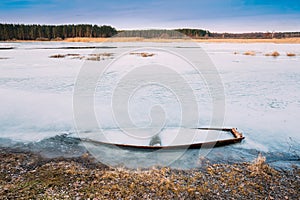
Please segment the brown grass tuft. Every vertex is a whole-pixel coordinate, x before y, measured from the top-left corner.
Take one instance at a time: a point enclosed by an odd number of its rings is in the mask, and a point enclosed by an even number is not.
[[[67,55],[58,54],[49,56],[51,58],[65,58],[66,56]]]
[[[267,176],[274,175],[278,173],[277,171],[272,168],[265,162],[266,160],[266,158],[260,154],[259,154],[257,158],[248,166],[249,171],[250,169],[251,175],[252,176],[260,175]]]
[[[259,171],[264,164],[265,164],[266,159],[263,155],[262,157],[262,154],[259,154],[258,156],[249,167],[251,171]]]
[[[82,59],[94,61],[98,61],[108,59],[112,57],[113,55],[113,53],[104,53],[92,54],[88,54],[88,56],[84,56],[80,54],[75,53],[71,53],[69,54],[57,54],[49,56],[51,58],[65,58],[78,59],[82,60]]]
[[[279,52],[275,51],[271,54],[273,57],[276,57],[280,55]]]
[[[244,55],[248,55],[255,56],[257,54],[253,51],[248,51],[244,53]]]
[[[248,168],[251,172],[251,175],[255,176],[256,175],[263,174],[264,172],[264,166],[266,165],[265,160],[266,162],[266,158],[260,154],[259,154],[257,158],[253,161],[253,163],[248,166]]]
[[[97,56],[98,57],[103,56],[108,57],[113,56],[113,53],[98,53],[96,54],[89,54],[89,56]]]
[[[89,57],[85,60],[97,61],[100,61],[101,59],[101,57],[95,56],[91,57]]]
[[[285,55],[290,56],[296,56],[296,54],[294,53],[288,53]]]
[[[274,53],[268,53],[264,55],[267,56],[271,56],[276,57],[280,55],[280,53],[276,51],[272,52]]]
[[[69,54],[64,55],[67,56],[79,56],[81,55],[76,53],[75,55],[75,53],[71,53]]]
[[[143,57],[151,57],[155,55],[156,54],[150,53],[144,53],[146,52],[138,53],[133,52],[129,54],[131,55],[135,55]]]

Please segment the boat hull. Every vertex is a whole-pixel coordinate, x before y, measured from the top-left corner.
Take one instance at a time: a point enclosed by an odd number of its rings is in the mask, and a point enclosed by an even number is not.
[[[239,132],[234,128],[196,128],[194,129],[209,130],[217,130],[221,131],[230,132],[233,136],[235,138],[206,142],[201,143],[185,144],[181,145],[163,146],[148,146],[138,145],[124,144],[110,143],[98,141],[87,139],[82,139],[83,142],[87,142],[96,144],[100,145],[111,146],[115,146],[120,148],[129,149],[140,149],[151,150],[168,149],[172,150],[173,149],[193,149],[208,148],[219,147],[237,143],[240,143],[245,137]]]

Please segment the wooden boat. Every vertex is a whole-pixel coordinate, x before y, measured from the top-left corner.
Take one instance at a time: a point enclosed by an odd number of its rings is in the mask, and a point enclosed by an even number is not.
[[[110,143],[98,141],[87,139],[80,139],[84,142],[87,142],[97,144],[97,145],[114,146],[121,148],[132,149],[142,149],[149,150],[170,149],[190,149],[209,148],[218,147],[237,143],[241,142],[245,137],[241,133],[236,130],[236,128],[196,128],[194,129],[205,130],[215,130],[219,131],[230,132],[233,136],[234,138],[207,142],[177,145],[167,146],[155,146],[147,145],[149,146],[140,145],[124,144]]]

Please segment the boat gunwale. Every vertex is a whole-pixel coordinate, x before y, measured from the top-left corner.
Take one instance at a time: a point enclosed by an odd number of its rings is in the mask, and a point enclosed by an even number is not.
[[[83,139],[82,137],[81,141],[86,142],[103,145],[110,146],[115,146],[121,148],[142,149],[154,150],[165,149],[189,149],[206,148],[210,148],[223,146],[237,143],[241,142],[241,141],[246,138],[241,134],[243,133],[238,132],[236,128],[194,128],[192,129],[207,130],[216,130],[220,131],[229,132],[235,137],[231,139],[229,139],[219,140],[206,142],[187,144],[174,145],[168,146],[164,146],[136,145],[126,144],[112,143],[104,142],[88,139]]]

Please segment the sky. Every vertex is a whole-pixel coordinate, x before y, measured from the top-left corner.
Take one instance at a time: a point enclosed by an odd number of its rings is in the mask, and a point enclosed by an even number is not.
[[[146,29],[199,28],[209,30],[212,32],[228,32],[287,31],[300,31],[300,0],[291,0],[287,1],[279,0],[197,0],[104,0],[0,0],[0,23],[50,24],[77,24],[82,23],[102,25],[111,25],[119,30]]]

